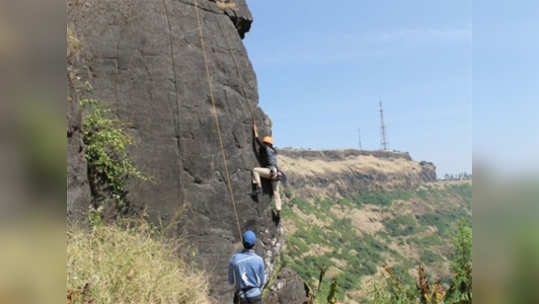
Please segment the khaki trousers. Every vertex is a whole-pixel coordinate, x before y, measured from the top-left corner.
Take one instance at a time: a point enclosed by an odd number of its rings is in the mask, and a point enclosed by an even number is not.
[[[252,170],[252,174],[253,178],[252,182],[258,186],[260,187],[262,186],[261,181],[261,177],[272,180],[271,181],[272,186],[274,201],[275,199],[275,206],[277,211],[280,211],[282,205],[280,196],[279,191],[279,180],[273,180],[271,174],[271,170],[268,168],[257,167]]]

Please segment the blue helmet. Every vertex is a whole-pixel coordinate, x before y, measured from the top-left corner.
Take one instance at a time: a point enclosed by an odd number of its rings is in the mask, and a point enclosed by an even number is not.
[[[256,236],[254,232],[250,230],[248,230],[244,232],[243,237],[243,241],[244,245],[247,245],[247,247],[251,247],[255,245],[256,240]]]

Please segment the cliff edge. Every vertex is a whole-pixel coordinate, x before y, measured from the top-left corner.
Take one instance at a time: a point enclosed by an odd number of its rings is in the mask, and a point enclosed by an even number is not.
[[[408,152],[375,151],[355,150],[351,149],[343,150],[327,150],[323,151],[307,150],[284,149],[279,151],[279,165],[289,177],[289,187],[298,195],[305,198],[349,198],[363,191],[388,191],[414,188],[424,183],[436,180],[436,168],[433,163],[423,161],[419,162],[412,160]]]
[[[271,134],[271,122],[259,107],[256,77],[241,39],[251,26],[252,18],[245,1],[173,0],[154,0],[82,1],[68,0],[67,4],[68,28],[76,42],[69,46],[76,52],[68,58],[68,77],[70,85],[68,105],[68,218],[72,221],[83,220],[90,200],[81,137],[79,100],[86,98],[98,99],[111,109],[114,115],[127,124],[129,133],[138,141],[130,149],[130,154],[139,170],[154,179],[154,183],[130,181],[128,198],[134,208],[145,208],[154,219],[172,220],[177,213],[182,215],[176,230],[186,236],[196,250],[196,263],[210,273],[211,296],[220,304],[231,300],[233,289],[227,282],[227,269],[230,256],[241,248],[237,222],[242,230],[253,229],[259,238],[257,253],[263,257],[269,275],[273,272],[274,262],[279,253],[283,239],[282,232],[272,221],[269,195],[263,195],[257,203],[247,195],[251,190],[251,167],[259,166],[252,134],[252,122],[256,122],[262,134]],[[236,205],[230,200],[223,152],[230,172],[230,186]],[[210,76],[205,72],[207,63]]]

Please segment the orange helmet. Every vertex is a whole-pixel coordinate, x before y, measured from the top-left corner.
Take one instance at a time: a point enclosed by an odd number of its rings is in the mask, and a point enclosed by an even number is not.
[[[273,145],[273,139],[271,137],[267,136],[265,136],[262,140],[262,142],[267,143]]]

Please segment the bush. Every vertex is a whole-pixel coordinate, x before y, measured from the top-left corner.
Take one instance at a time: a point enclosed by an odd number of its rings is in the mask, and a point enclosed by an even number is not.
[[[471,303],[472,297],[472,230],[469,222],[466,218],[462,218],[458,223],[453,235],[452,241],[454,250],[450,267],[453,274],[453,281],[446,297],[456,303]]]
[[[444,283],[451,286],[445,291],[441,282],[432,282],[422,265],[418,265],[418,276],[416,281],[406,273],[407,266],[403,266],[399,265],[393,268],[385,267],[387,273],[386,282],[376,282],[369,295],[368,303],[384,304],[403,303],[401,304],[414,303],[419,303],[436,304],[440,303],[455,304],[472,303],[472,261],[471,257],[472,243],[472,232],[468,218],[463,218],[458,221],[457,228],[453,230],[453,253],[451,265],[452,277],[443,279]],[[428,261],[431,259],[439,258],[429,250],[425,250],[421,258]]]
[[[132,138],[128,135],[120,121],[110,117],[110,110],[103,106],[99,101],[91,99],[85,99],[80,101],[81,106],[85,111],[82,127],[83,135],[83,142],[85,146],[85,157],[87,162],[88,172],[88,178],[93,197],[98,201],[112,200],[120,211],[125,211],[126,205],[126,198],[127,192],[126,187],[127,181],[130,176],[146,181],[150,179],[138,170],[128,156],[127,147],[133,143]]]
[[[428,249],[424,249],[421,255],[420,260],[424,263],[428,265],[435,264],[433,263],[439,262],[442,260],[439,255],[435,254],[435,253]]]
[[[390,193],[386,192],[363,192],[365,193],[360,193],[356,199],[356,204],[359,206],[366,204],[370,204],[382,206],[390,206],[392,201]]]
[[[298,197],[296,197],[291,200],[291,205],[296,205],[298,209],[302,211],[305,214],[312,214],[313,212],[313,205],[310,203],[305,199]]]
[[[370,261],[367,261],[365,265],[369,275],[374,275],[377,271],[377,265],[374,263]]]
[[[371,204],[381,206],[390,206],[394,200],[405,200],[409,199],[413,196],[413,192],[409,191],[396,191],[392,192],[386,191],[370,191],[364,192],[359,194],[356,198],[354,202],[359,207],[365,204]]]
[[[309,251],[309,248],[302,239],[298,238],[294,236],[292,236],[287,239],[289,250],[290,250],[299,255],[305,252]]]
[[[436,227],[438,231],[440,236],[444,237],[451,233],[451,229],[455,223],[456,223],[462,218],[470,218],[466,211],[462,209],[452,209],[448,210],[439,210],[435,212],[427,213],[416,217],[421,225],[427,225],[431,226]]]
[[[72,228],[67,233],[67,282],[68,304],[100,303],[105,304],[149,303],[174,304],[182,303],[205,304],[210,302],[207,296],[208,287],[206,278],[203,274],[192,269],[177,255],[177,248],[178,242],[167,239],[154,231],[147,223],[141,223],[124,227],[117,225],[96,225],[88,232]]]
[[[389,220],[389,221],[384,222],[384,225],[391,236],[404,236],[413,234],[418,232],[417,227],[416,221],[414,217],[409,215],[404,216],[399,216]]]

